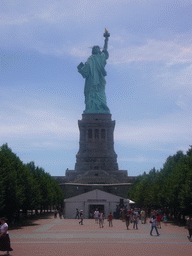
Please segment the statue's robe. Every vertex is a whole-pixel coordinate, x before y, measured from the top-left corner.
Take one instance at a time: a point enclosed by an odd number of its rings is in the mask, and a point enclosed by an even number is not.
[[[103,52],[96,54],[91,55],[88,59],[86,63],[78,66],[78,72],[86,79],[85,82],[84,94],[85,96],[85,101],[86,109],[85,107],[84,113],[110,113],[110,111],[108,107],[107,108],[106,99],[105,88],[106,82],[105,77],[107,74],[105,69],[106,61],[106,60],[109,56],[107,51],[103,51]]]

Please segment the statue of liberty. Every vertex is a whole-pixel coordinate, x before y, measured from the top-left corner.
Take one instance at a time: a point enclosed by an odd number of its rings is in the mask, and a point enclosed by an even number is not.
[[[85,94],[85,103],[86,107],[85,108],[84,113],[104,113],[109,114],[110,112],[106,102],[105,86],[106,84],[105,75],[106,77],[107,73],[105,69],[106,61],[108,59],[109,55],[107,50],[108,44],[108,38],[110,35],[106,29],[105,28],[104,38],[105,36],[104,46],[102,52],[101,51],[99,46],[93,46],[92,50],[92,54],[84,64],[81,62],[78,66],[78,71],[85,79],[84,96]]]

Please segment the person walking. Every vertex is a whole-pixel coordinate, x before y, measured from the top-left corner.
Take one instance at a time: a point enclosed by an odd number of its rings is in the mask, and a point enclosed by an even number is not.
[[[136,214],[137,218],[137,225],[139,222],[140,214],[138,209],[137,209],[133,212]]]
[[[135,229],[135,226],[137,230],[138,228],[138,224],[137,226],[138,221],[137,220],[137,216],[135,212],[133,215],[133,220],[132,218],[133,222],[133,229]]]
[[[80,213],[80,219],[79,224],[83,225],[83,210],[81,210]]]
[[[80,215],[78,208],[76,208],[76,214],[75,219],[79,218],[77,219],[79,219]]]
[[[166,226],[167,224],[167,217],[165,213],[164,213],[163,218],[163,222]]]
[[[96,209],[94,213],[95,223],[98,224],[99,214],[99,212],[97,208]]]
[[[58,218],[57,217],[58,210],[56,208],[54,211],[54,218]]]
[[[99,227],[101,228],[105,227],[103,226],[104,220],[104,216],[102,210],[99,215]]]
[[[81,210],[79,214],[80,215],[80,219],[79,224],[83,225],[83,210]]]
[[[125,219],[125,208],[123,208],[122,211],[122,220],[124,223]]]
[[[151,229],[150,234],[152,237],[152,232],[155,227],[155,229],[158,237],[160,235],[157,228],[157,222],[156,217],[157,216],[153,215],[151,220],[150,221],[151,225]]]
[[[187,220],[187,227],[189,232],[189,236],[187,236],[190,241],[192,242],[191,238],[192,234],[192,215],[190,214],[188,219]]]
[[[60,218],[61,220],[63,216],[64,219],[64,213],[63,208],[60,208],[59,213]]]
[[[157,223],[157,228],[160,228],[161,230],[161,220],[162,218],[160,214],[158,213],[156,217]]]
[[[127,213],[125,216],[125,218],[127,230],[129,229],[129,226],[130,216],[128,212]]]
[[[112,221],[113,217],[111,211],[108,216],[109,227],[113,227]]]
[[[6,251],[8,252],[4,255],[9,255],[9,251],[13,251],[13,250],[10,246],[10,240],[8,230],[8,223],[7,225],[6,220],[4,217],[0,219],[1,223],[0,230],[0,251]]]
[[[145,224],[146,213],[144,209],[142,209],[140,213],[141,219],[141,224]]]

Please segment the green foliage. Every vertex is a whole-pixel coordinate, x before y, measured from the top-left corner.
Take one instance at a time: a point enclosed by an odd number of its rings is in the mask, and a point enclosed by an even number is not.
[[[50,206],[61,203],[63,199],[63,195],[61,190],[57,182],[47,173],[41,168],[35,166],[34,162],[30,162],[29,164],[23,164],[21,160],[12,151],[6,143],[0,147],[0,215],[9,217],[14,215],[22,209],[25,214],[29,210],[46,209]]]
[[[180,188],[178,198],[180,201],[180,207],[182,210],[183,211],[187,213],[187,214],[192,212],[192,155],[188,156],[190,157],[187,157],[184,163],[182,168],[183,180],[182,185],[181,183]]]
[[[187,152],[187,156],[192,156],[192,145],[190,145],[190,148]]]
[[[160,171],[156,171],[154,167],[148,174],[140,175],[135,181],[131,189],[128,193],[128,197],[136,202],[141,206],[156,207],[167,207],[173,210],[173,212],[179,212],[185,214],[192,212],[192,145],[191,148],[187,151],[186,156],[182,151],[178,151],[175,155],[168,157],[163,167]]]

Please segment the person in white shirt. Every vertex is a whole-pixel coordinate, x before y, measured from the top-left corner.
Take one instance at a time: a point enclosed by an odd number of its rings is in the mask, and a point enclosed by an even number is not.
[[[6,219],[5,218],[1,218],[0,221],[1,221],[0,232],[0,251],[6,251],[8,252],[4,255],[9,255],[9,251],[13,251],[13,250],[10,246],[10,240],[8,230],[8,226],[6,222]]]
[[[150,221],[151,225],[151,229],[150,234],[152,237],[152,232],[155,227],[155,229],[158,237],[160,235],[158,231],[157,226],[156,216],[154,215],[153,215],[151,220]]]
[[[97,208],[96,209],[94,213],[95,223],[98,224],[99,214],[99,212]]]
[[[103,226],[104,222],[104,215],[102,211],[101,211],[99,215],[99,227],[101,228],[105,227]]]

